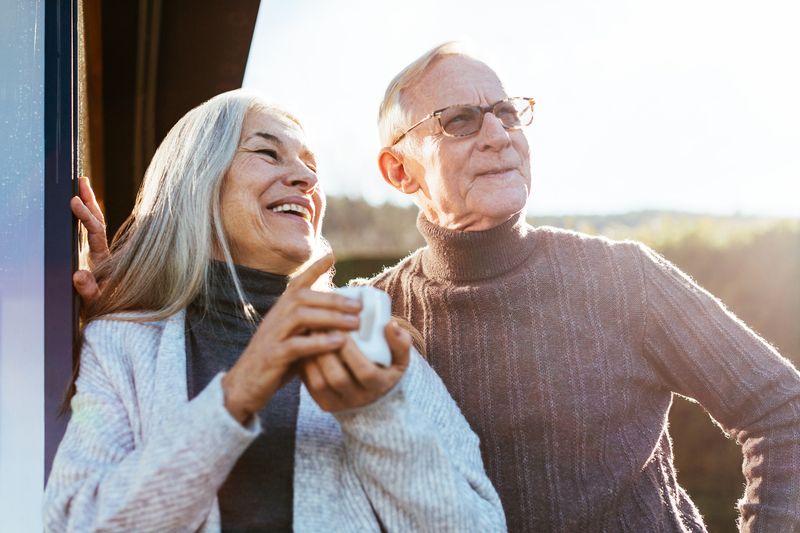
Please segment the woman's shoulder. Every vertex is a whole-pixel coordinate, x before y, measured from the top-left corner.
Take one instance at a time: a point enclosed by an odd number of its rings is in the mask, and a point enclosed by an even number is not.
[[[82,334],[84,345],[90,345],[95,352],[116,353],[140,350],[146,351],[148,346],[157,346],[160,339],[165,329],[170,322],[178,320],[184,314],[180,312],[160,320],[152,320],[148,318],[151,314],[143,312],[129,312],[112,313],[92,320],[84,328]]]
[[[113,313],[95,318],[88,322],[84,328],[84,334],[115,333],[120,333],[129,331],[144,334],[151,334],[156,333],[162,330],[167,322],[175,317],[175,315],[159,320],[153,320],[149,318],[153,314],[143,311],[127,311]]]

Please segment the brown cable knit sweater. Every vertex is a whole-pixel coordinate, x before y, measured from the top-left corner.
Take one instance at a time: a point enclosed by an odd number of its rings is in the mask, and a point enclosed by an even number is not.
[[[429,359],[481,439],[484,464],[501,497],[511,531],[704,531],[702,518],[676,479],[666,420],[674,392],[697,400],[743,449],[746,490],[740,505],[742,531],[800,531],[800,373],[712,297],[667,261],[639,243],[614,241],[551,228],[532,228],[520,216],[485,232],[456,232],[434,226],[421,216],[417,225],[429,245],[367,282],[391,293],[394,313],[407,318],[425,335]]]

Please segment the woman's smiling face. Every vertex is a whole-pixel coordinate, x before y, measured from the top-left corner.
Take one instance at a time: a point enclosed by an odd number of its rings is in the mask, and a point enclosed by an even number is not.
[[[238,148],[222,186],[221,203],[222,223],[231,247],[234,262],[244,266],[280,274],[292,274],[311,257],[316,245],[325,203],[323,194],[318,185],[315,156],[307,146],[304,132],[300,126],[290,118],[272,110],[257,108],[249,110],[244,121]]]

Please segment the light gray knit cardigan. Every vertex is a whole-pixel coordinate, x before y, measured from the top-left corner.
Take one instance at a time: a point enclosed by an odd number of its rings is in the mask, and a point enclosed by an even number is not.
[[[216,493],[237,460],[261,430],[257,418],[251,426],[243,427],[225,410],[220,373],[192,402],[187,400],[183,311],[163,321],[144,323],[98,319],[87,326],[71,420],[57,452],[44,497],[45,531],[220,531],[220,520]],[[410,366],[396,387],[370,406],[334,415],[322,411],[302,387],[298,414],[294,472],[293,524],[296,532],[379,531],[381,524],[389,531],[504,531],[505,521],[500,501],[484,471],[477,439],[434,371],[415,353]]]

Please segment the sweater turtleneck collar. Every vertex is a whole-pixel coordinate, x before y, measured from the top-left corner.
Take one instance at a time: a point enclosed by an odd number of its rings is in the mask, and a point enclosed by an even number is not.
[[[452,281],[470,281],[493,278],[504,274],[514,269],[523,263],[534,250],[534,239],[530,238],[531,228],[525,221],[525,212],[523,211],[496,227],[481,231],[461,231],[447,229],[431,223],[421,211],[417,220],[417,227],[428,244],[422,255],[422,264],[425,275],[433,279]]]
[[[275,302],[285,291],[290,277],[262,271],[239,265],[235,265],[236,272],[246,299],[258,314],[262,316],[270,309]],[[192,307],[203,307],[206,303],[211,310],[229,317],[244,320],[245,316],[226,264],[220,261],[212,260],[209,265],[210,271],[210,284],[207,294],[200,294],[192,304]]]

